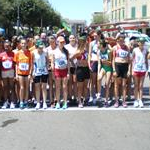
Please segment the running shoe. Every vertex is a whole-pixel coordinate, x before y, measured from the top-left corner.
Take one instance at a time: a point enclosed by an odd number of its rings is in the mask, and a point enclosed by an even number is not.
[[[117,108],[119,107],[119,102],[117,102],[119,101],[115,102],[114,107]]]
[[[53,108],[55,108],[55,103],[52,103],[50,107]]]
[[[43,109],[47,109],[47,105],[46,102],[43,102]]]
[[[144,105],[142,101],[143,100],[139,100],[139,107],[142,108],[144,107]]]
[[[21,101],[19,106],[21,110],[22,109],[24,108],[24,103],[22,102]]]
[[[67,109],[67,102],[64,102],[62,107],[63,109]]]
[[[79,108],[83,108],[84,107],[82,103],[79,103],[78,106]]]
[[[127,108],[127,103],[125,102],[123,102],[122,105],[124,108]]]
[[[55,108],[57,109],[60,109],[60,105],[57,101],[56,106]]]
[[[100,100],[101,99],[101,95],[102,94],[98,93],[96,95],[97,100]]]
[[[88,102],[90,103],[93,102],[93,97],[90,97]]]
[[[2,107],[2,109],[4,109],[8,108],[8,102],[5,102]]]
[[[36,110],[40,109],[40,104],[39,101],[36,105],[35,109],[38,109]]]
[[[133,105],[136,109],[139,105],[139,101],[137,100],[136,100],[134,101],[134,105]]]
[[[28,103],[26,100],[24,103],[24,108],[28,109],[29,108]]]
[[[11,101],[10,108],[10,109],[14,109],[15,107],[14,103],[12,102]]]
[[[109,107],[109,105],[107,101],[105,102],[104,103],[104,107],[107,108]]]

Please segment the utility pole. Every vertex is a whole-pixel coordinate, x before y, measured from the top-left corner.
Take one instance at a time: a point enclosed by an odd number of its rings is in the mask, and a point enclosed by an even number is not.
[[[19,0],[17,2],[17,37],[19,35],[19,31],[20,21],[20,7]]]

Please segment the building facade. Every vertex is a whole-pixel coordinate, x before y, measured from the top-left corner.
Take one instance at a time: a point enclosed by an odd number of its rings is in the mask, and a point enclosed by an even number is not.
[[[131,22],[136,21],[148,21],[150,25],[150,0],[103,0],[103,8],[104,12],[108,14],[110,19],[109,18],[110,23],[113,23],[125,21]],[[146,28],[142,30],[144,31],[144,32],[149,34],[150,36],[150,29],[148,28]],[[108,6],[111,6],[110,10],[109,8],[108,10]]]

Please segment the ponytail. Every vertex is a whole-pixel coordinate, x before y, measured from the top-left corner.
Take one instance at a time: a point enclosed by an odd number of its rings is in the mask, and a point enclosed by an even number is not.
[[[64,47],[63,46],[63,51],[65,54],[67,58],[67,61],[69,59],[69,55],[68,50]]]

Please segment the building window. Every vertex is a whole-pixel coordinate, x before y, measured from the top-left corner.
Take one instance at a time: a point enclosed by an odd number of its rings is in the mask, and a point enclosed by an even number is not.
[[[121,19],[121,10],[119,8],[119,17],[118,15],[119,18],[119,22]]]
[[[122,19],[126,18],[125,17],[125,9],[123,7],[122,12]]]
[[[135,13],[136,9],[137,8],[133,7],[131,9],[131,18],[134,19],[135,19],[135,15],[137,14],[135,14],[136,12]]]
[[[115,6],[117,6],[117,0],[115,0]]]
[[[117,9],[115,12],[115,21],[117,21]]]
[[[147,5],[143,5],[142,8],[142,17],[146,17],[147,15]]]
[[[113,15],[113,11],[112,14],[112,21],[114,19]]]
[[[112,0],[112,9],[114,6],[114,0]]]

